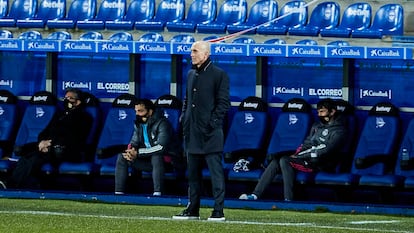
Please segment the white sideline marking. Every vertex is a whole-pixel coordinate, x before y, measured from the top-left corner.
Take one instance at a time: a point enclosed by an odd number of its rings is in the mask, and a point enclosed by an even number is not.
[[[380,224],[397,223],[401,221],[395,220],[379,220],[377,221],[352,221],[348,223],[352,224],[356,224],[354,225],[361,224]]]
[[[367,228],[345,227],[327,226],[317,225],[313,223],[293,223],[273,222],[235,221],[227,220],[225,221],[216,223],[223,224],[242,224],[255,225],[286,226],[311,227],[315,228],[334,229],[357,230],[370,232],[377,232],[400,233],[409,233],[409,231],[395,230],[373,229]],[[43,211],[0,211],[0,214],[23,214],[40,215],[63,216],[91,217],[96,218],[124,219],[149,220],[175,221],[185,221],[183,220],[173,220],[172,218],[160,217],[154,217],[138,216],[134,217],[128,216],[120,216],[100,215],[78,214],[57,212]],[[388,221],[369,221],[349,222],[350,224],[383,223],[396,223],[401,222],[396,220],[392,220]],[[198,221],[207,222],[207,220],[190,220],[193,221]]]

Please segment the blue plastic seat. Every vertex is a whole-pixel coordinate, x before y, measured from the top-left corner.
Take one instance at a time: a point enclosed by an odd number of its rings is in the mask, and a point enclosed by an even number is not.
[[[132,30],[134,26],[137,21],[139,22],[151,20],[155,14],[155,0],[132,0],[129,5],[126,13],[123,19],[115,20],[107,20],[105,24],[105,28],[112,30]]]
[[[352,31],[363,30],[369,27],[371,23],[372,11],[371,4],[364,2],[359,2],[350,5],[345,9],[340,23],[338,27],[328,28],[322,28],[320,31],[320,35],[324,37],[350,37]]]
[[[101,30],[105,28],[105,24],[108,19],[113,21],[120,20],[124,17],[126,10],[127,4],[126,0],[103,0],[100,5],[97,15],[91,19],[78,20],[76,24],[78,29],[87,30]]]
[[[289,28],[292,28],[304,26],[307,22],[308,14],[308,7],[306,6],[306,2],[299,0],[298,1],[294,0],[286,3],[280,10],[279,17],[283,17],[278,20],[273,21],[273,22],[258,28],[256,33],[260,34],[269,35],[284,35],[288,33]]]
[[[276,38],[272,39],[270,39],[263,42],[265,44],[273,44],[282,45],[286,44],[286,41],[282,39]]]
[[[295,43],[295,44],[302,45],[307,45],[311,46],[318,45],[317,41],[312,39],[302,39],[304,40],[300,40]]]
[[[369,28],[361,30],[356,30],[352,31],[351,36],[354,38],[381,38],[387,35],[404,35],[404,11],[403,7],[399,4],[386,4],[379,8],[376,13],[372,24]]]
[[[116,42],[119,41],[132,41],[133,39],[133,37],[131,33],[127,32],[119,32],[112,34],[108,39],[108,40]]]
[[[7,30],[0,30],[0,39],[6,39],[13,38],[13,33],[11,31]]]
[[[233,43],[237,43],[248,44],[252,44],[256,43],[254,39],[249,37],[239,37],[241,38],[237,38],[231,42]]]
[[[255,34],[257,29],[250,29],[252,28],[270,21],[276,18],[278,14],[278,5],[276,1],[272,0],[258,0],[251,8],[248,17],[245,23],[229,25],[227,27],[227,31],[232,34],[237,32],[246,30],[245,34]]]
[[[270,124],[267,105],[261,98],[252,96],[244,99],[240,104],[231,121],[229,130],[225,139],[223,152],[225,173],[231,172],[233,168],[234,163],[243,158],[250,161],[255,166],[259,166],[265,158],[265,151],[268,129]],[[203,169],[203,177],[209,177],[209,173],[208,169]]]
[[[66,0],[42,0],[37,10],[37,14],[33,17],[24,19],[18,19],[16,23],[16,26],[20,28],[43,28],[46,26],[47,20],[58,20],[64,18],[64,17],[66,13]]]
[[[79,36],[79,40],[102,40],[103,38],[103,37],[102,33],[94,31],[89,31],[84,33]]]
[[[340,13],[340,5],[336,2],[329,1],[331,2],[323,2],[317,5],[312,12],[309,20],[307,25],[296,27],[291,27],[288,31],[289,35],[310,36],[318,36],[320,29],[325,28],[323,29],[328,29],[336,27],[339,23]]]
[[[355,152],[351,166],[350,172],[346,172],[322,176],[318,176],[314,179],[316,184],[331,185],[341,185],[345,186],[356,185],[374,185],[377,177],[385,174],[391,170],[390,166],[395,160],[395,152],[400,132],[400,122],[398,110],[395,106],[387,102],[382,102],[373,106],[368,115],[365,121],[357,143]]]
[[[19,39],[31,40],[42,39],[42,37],[41,33],[37,31],[31,30],[32,31],[27,31],[22,33],[18,36],[18,40]]]
[[[172,22],[167,22],[166,27],[168,31],[183,32],[195,32],[197,24],[207,24],[211,22],[216,18],[217,10],[217,0],[193,0],[188,10],[187,16],[184,20],[180,21]]]
[[[14,143],[19,122],[20,117],[18,113],[17,104],[17,98],[14,94],[9,91],[5,90],[0,90],[0,158],[9,157],[11,156],[12,150]]]
[[[9,160],[0,160],[0,171],[5,172],[9,172],[13,167],[18,159],[23,155],[30,152],[38,149],[37,145],[38,139],[38,135],[48,124],[51,120],[55,114],[57,109],[56,104],[57,100],[55,96],[49,92],[41,91],[34,94],[31,98],[29,104],[24,111],[23,117],[19,126],[14,144],[13,152]]]
[[[147,33],[141,36],[137,41],[142,42],[163,42],[164,40],[162,35],[158,33],[154,32],[151,32]]]
[[[139,30],[154,31],[163,31],[167,22],[176,22],[184,19],[185,11],[185,0],[162,0],[159,4],[154,18],[150,20],[144,21],[139,21],[135,22],[135,29]]]
[[[266,154],[271,155],[283,154],[291,152],[293,153],[301,144],[308,134],[310,128],[312,123],[311,106],[304,99],[294,98],[287,101],[282,107],[282,111],[278,116],[268,145]],[[245,172],[238,172],[230,171],[228,175],[228,180],[243,180],[258,181],[264,169],[260,168]]]
[[[174,35],[170,40],[170,42],[177,43],[191,43],[195,42],[195,38],[191,35],[184,34],[180,34],[178,35]]]
[[[48,19],[46,24],[48,28],[56,28],[73,29],[76,27],[77,21],[80,21],[88,19],[92,19],[95,17],[97,9],[97,0],[74,0],[71,4],[68,10],[66,17],[62,19],[57,19],[49,20]]]
[[[95,163],[97,166],[100,175],[111,176],[115,175],[115,167],[118,154],[125,150],[131,139],[133,133],[136,116],[134,107],[136,99],[132,94],[122,94],[115,99],[107,114],[100,136],[97,146],[97,151],[95,159]]]
[[[197,32],[202,33],[225,33],[228,25],[239,24],[245,22],[247,15],[247,0],[226,0],[221,6],[217,16],[216,20],[206,24],[197,24]]]
[[[7,16],[2,18],[0,18],[0,27],[15,27],[16,25],[17,20],[23,19],[32,18],[34,17],[37,11],[37,7],[38,1],[36,0],[14,0],[8,12],[9,12]]]
[[[337,47],[350,46],[350,43],[348,41],[338,40],[336,41],[332,41],[328,43],[327,42],[327,46],[335,46]]]
[[[57,31],[52,33],[47,36],[47,39],[60,40],[70,40],[72,37],[70,33],[65,31]]]

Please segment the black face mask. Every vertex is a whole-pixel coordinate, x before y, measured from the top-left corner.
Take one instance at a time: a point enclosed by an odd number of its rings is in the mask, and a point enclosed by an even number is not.
[[[330,118],[328,115],[328,119],[329,117],[328,122],[325,118],[327,117],[320,116],[319,119],[321,123],[326,124],[329,122]]]
[[[70,110],[74,108],[75,107],[74,102],[72,102],[67,99],[66,98],[63,102],[65,111],[66,110]]]
[[[136,115],[136,121],[134,121],[138,124],[145,124],[148,120],[148,116],[142,116]],[[146,121],[144,121],[144,118],[146,118]]]

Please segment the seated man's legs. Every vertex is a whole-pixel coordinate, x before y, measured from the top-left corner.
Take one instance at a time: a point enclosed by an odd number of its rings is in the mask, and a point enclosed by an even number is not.
[[[17,163],[15,168],[7,184],[11,187],[21,188],[26,184],[30,176],[37,176],[40,172],[42,166],[46,163],[50,161],[50,157],[51,155],[43,153],[38,152],[34,152],[26,156],[21,157]]]
[[[164,162],[163,155],[161,154],[153,154],[151,157],[152,171],[152,175],[154,191],[154,195],[157,194],[161,194],[162,190],[163,192],[164,184]]]
[[[279,159],[274,158],[266,168],[262,175],[261,176],[253,192],[257,197],[260,197],[268,186],[272,181],[279,171],[280,170],[279,165]]]
[[[283,156],[280,160],[280,166],[283,178],[284,194],[284,199],[287,200],[293,200],[293,189],[295,178],[296,173],[293,167],[290,165],[291,157],[287,156]]]
[[[119,154],[116,162],[115,177],[115,194],[122,194],[125,192],[126,186],[126,182],[128,175],[128,169],[130,162],[123,157],[122,154]]]

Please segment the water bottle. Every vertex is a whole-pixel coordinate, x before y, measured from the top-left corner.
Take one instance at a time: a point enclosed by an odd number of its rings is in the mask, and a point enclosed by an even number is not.
[[[317,158],[317,151],[315,146],[312,146],[311,151],[311,153],[310,154],[312,159]]]
[[[409,154],[407,149],[405,148],[402,149],[402,154],[401,159],[404,161],[408,161],[409,159]]]

